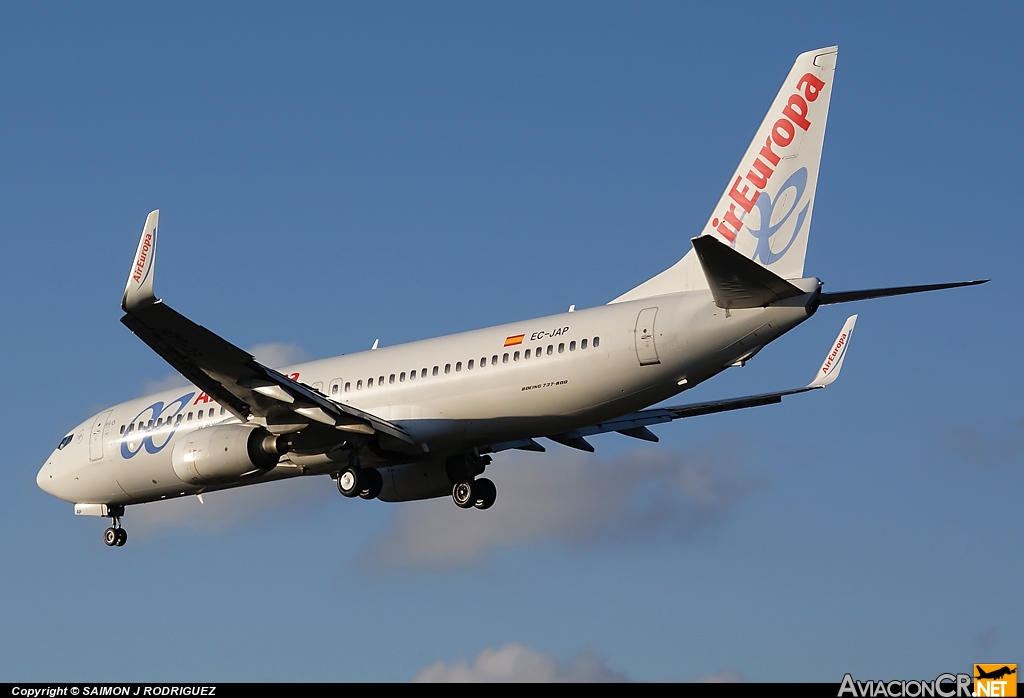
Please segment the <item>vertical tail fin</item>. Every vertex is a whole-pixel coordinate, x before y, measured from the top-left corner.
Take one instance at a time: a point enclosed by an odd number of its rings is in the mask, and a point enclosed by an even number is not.
[[[700,235],[712,235],[786,280],[802,277],[817,178],[838,48],[830,47],[801,54],[797,59]],[[691,250],[672,267],[612,301],[618,302],[708,287],[695,253]]]

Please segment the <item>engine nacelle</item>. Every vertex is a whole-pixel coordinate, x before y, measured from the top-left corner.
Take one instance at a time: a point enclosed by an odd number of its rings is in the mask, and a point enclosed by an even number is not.
[[[256,470],[268,471],[276,466],[280,457],[286,450],[284,438],[273,435],[263,429],[242,425],[224,425],[199,429],[184,436],[175,446],[172,453],[172,464],[175,475],[184,483],[198,485],[237,480],[241,475]]]

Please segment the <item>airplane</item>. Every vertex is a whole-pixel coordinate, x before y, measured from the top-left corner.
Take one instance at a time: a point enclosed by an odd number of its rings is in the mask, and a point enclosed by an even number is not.
[[[37,474],[37,485],[46,492],[74,504],[74,514],[110,518],[103,542],[120,548],[128,538],[120,520],[128,506],[203,493],[295,477],[328,475],[343,496],[397,502],[451,496],[458,507],[488,509],[497,500],[494,482],[481,476],[495,455],[508,450],[545,451],[538,438],[592,453],[589,436],[611,432],[654,443],[659,439],[648,427],[682,418],[777,403],[785,397],[826,387],[840,374],[857,316],[848,318],[811,383],[772,393],[678,406],[654,406],[754,357],[763,347],[812,317],[820,306],[978,284],[986,280],[839,292],[823,292],[823,281],[802,273],[838,47],[828,47],[799,55],[703,229],[677,263],[602,306],[387,347],[275,369],[172,309],[154,294],[154,277],[159,210],[147,216],[123,296],[121,322],[189,381],[189,387],[168,390],[108,408],[68,431]]]

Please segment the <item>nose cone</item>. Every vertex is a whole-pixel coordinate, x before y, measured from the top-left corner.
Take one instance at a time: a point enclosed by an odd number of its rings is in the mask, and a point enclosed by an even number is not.
[[[52,455],[40,469],[37,474],[36,481],[38,487],[49,494],[57,496],[54,488],[55,484],[54,469],[52,461],[53,455]]]
[[[38,487],[48,494],[67,501],[74,501],[69,490],[69,476],[61,466],[61,455],[56,450],[47,460],[37,473],[36,482]]]

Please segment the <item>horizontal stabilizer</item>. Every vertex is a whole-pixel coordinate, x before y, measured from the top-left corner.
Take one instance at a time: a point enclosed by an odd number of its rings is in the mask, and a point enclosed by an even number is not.
[[[761,307],[783,299],[803,295],[804,291],[757,263],[718,241],[712,236],[702,236],[691,240],[717,305],[722,308],[735,309]]]
[[[855,291],[830,293],[821,293],[819,297],[819,305],[826,305],[916,293],[977,285],[987,283],[989,279],[962,282],[885,288]]]

